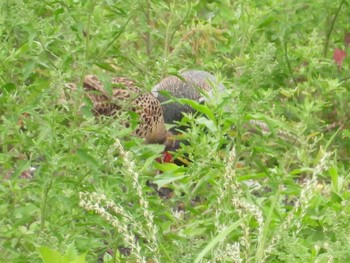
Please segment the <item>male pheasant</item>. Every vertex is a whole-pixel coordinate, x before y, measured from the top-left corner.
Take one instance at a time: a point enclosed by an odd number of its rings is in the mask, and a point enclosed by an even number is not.
[[[133,81],[123,77],[115,77],[110,79],[111,87],[111,92],[108,92],[103,83],[94,75],[87,75],[84,79],[83,85],[87,95],[93,104],[93,110],[95,114],[112,116],[123,110],[130,110],[136,112],[140,118],[140,122],[135,132],[136,135],[145,139],[146,143],[165,143],[168,135],[164,122],[163,110],[158,100],[150,93],[143,92],[137,87]]]
[[[162,104],[165,123],[173,124],[176,121],[180,121],[184,113],[193,113],[194,111],[189,105],[181,104],[177,102],[171,102],[171,97],[178,98],[184,98],[193,100],[202,103],[213,97],[215,89],[216,89],[220,92],[225,90],[225,86],[221,83],[220,84],[215,76],[205,71],[197,70],[189,70],[180,74],[180,78],[175,76],[169,76],[164,79],[152,89],[152,93]],[[166,92],[171,96],[167,96]]]

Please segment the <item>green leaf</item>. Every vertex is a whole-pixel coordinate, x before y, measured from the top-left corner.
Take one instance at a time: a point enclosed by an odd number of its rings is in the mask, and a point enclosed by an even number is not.
[[[161,171],[166,172],[172,171],[170,172],[174,173],[177,172],[182,168],[177,165],[173,163],[157,163],[156,162],[155,167]]]
[[[76,258],[76,259],[69,263],[85,263],[86,261],[86,257],[87,253],[85,253],[80,255]]]
[[[93,156],[89,154],[87,149],[81,148],[79,150],[78,148],[76,152],[77,154],[81,159],[82,160],[86,162],[95,167],[98,167],[99,165],[99,164]]]
[[[331,177],[332,185],[333,190],[336,192],[340,191],[339,190],[338,188],[339,184],[338,178],[339,178],[338,174],[337,167],[333,167],[335,166],[329,168],[329,173]]]
[[[63,263],[63,259],[61,254],[57,251],[45,246],[43,246],[38,248],[38,251],[44,263]]]
[[[77,253],[74,242],[72,244],[68,245],[66,252],[64,256],[62,256],[62,254],[57,251],[45,246],[39,247],[38,250],[39,253],[44,262],[45,263],[85,263],[86,261],[86,255],[87,253],[82,254],[78,256]]]
[[[196,119],[196,122],[201,125],[203,125],[209,129],[209,131],[211,131],[213,133],[218,131],[217,126],[216,128],[215,122],[211,121],[213,120],[208,120],[208,119],[204,117],[199,117],[201,118]]]
[[[241,224],[242,220],[243,219],[241,219],[236,222],[233,223],[228,227],[211,240],[207,245],[198,255],[194,262],[197,263],[201,261],[209,251],[213,249],[218,243],[222,241],[235,229]]]
[[[185,174],[186,168],[177,166],[176,164],[170,163],[166,163],[162,164],[158,163],[154,166],[165,173],[156,176],[153,181],[155,183],[160,187],[164,186],[187,177],[189,175]]]
[[[169,184],[182,179],[188,177],[187,175],[175,176],[168,175],[166,176],[162,175],[164,176],[156,178],[152,181],[155,183],[160,187],[165,187],[163,186],[169,185]]]
[[[109,64],[108,63],[96,62],[95,65],[102,69],[106,70],[110,72],[115,72],[115,69]]]
[[[205,105],[199,103],[195,101],[188,99],[179,99],[179,102],[186,104],[190,106],[197,111],[204,114],[208,116],[208,118],[212,120],[213,122],[217,121],[215,119],[215,117],[213,113],[212,110]]]
[[[5,154],[0,153],[0,164],[4,164],[10,161],[11,157],[9,156],[11,155]]]
[[[5,92],[10,93],[14,91],[15,89],[16,91],[16,86],[15,84],[10,82],[11,83],[6,83],[6,84],[2,86],[2,90],[7,91]]]
[[[77,256],[77,251],[75,247],[74,242],[67,246],[66,252],[64,256],[65,257],[63,257],[66,262],[70,262],[74,260]]]

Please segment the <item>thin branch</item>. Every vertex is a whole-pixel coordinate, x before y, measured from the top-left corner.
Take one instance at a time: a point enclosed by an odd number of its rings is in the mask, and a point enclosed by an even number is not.
[[[332,32],[337,18],[340,12],[342,6],[345,2],[347,0],[342,0],[334,16],[332,21],[331,26],[327,34],[325,43],[324,52],[324,57],[327,57],[329,43],[330,37]]]

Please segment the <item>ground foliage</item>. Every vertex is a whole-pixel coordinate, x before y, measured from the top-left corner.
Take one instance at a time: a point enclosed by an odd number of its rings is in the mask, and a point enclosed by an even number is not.
[[[348,23],[350,14],[349,1],[275,1],[151,1],[91,1],[57,0],[37,1],[5,0],[0,2],[0,88],[0,170],[1,174],[0,241],[1,262],[53,262],[53,257],[62,262],[209,262],[346,262],[350,261],[349,184],[350,125],[349,120],[350,93],[349,62],[350,29]],[[155,162],[164,148],[159,145],[144,145],[140,139],[128,136],[132,130],[109,118],[96,120],[91,113],[91,106],[82,95],[81,80],[85,74],[126,76],[136,81],[144,90],[149,90],[164,77],[186,69],[204,69],[216,75],[227,86],[227,92],[205,106],[195,105],[202,114],[186,116],[181,123],[188,128],[184,136],[190,143],[180,149],[176,155],[186,155],[192,162],[186,167]],[[149,182],[172,189],[173,198],[161,199],[151,186]],[[77,90],[71,90],[67,85],[70,81],[77,84]]]

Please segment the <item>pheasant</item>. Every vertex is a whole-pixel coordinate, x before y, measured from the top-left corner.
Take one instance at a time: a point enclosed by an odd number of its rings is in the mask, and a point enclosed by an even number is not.
[[[220,92],[225,90],[225,86],[221,83],[219,83],[215,76],[205,71],[197,70],[189,70],[180,74],[181,78],[174,76],[169,76],[164,79],[152,89],[152,94],[162,103],[165,123],[173,124],[176,121],[180,121],[182,117],[183,113],[193,113],[194,111],[189,105],[181,104],[177,102],[169,102],[170,97],[178,98],[184,98],[193,100],[202,103],[206,101],[214,96],[214,90],[216,89]],[[168,92],[170,96],[163,93]]]
[[[145,139],[146,143],[165,143],[169,134],[165,128],[163,110],[158,100],[150,93],[144,93],[137,87],[133,81],[123,77],[115,77],[110,80],[111,86],[111,90],[110,92],[105,88],[103,83],[94,75],[88,75],[84,78],[83,85],[88,97],[93,102],[93,110],[96,115],[105,115],[112,116],[123,110],[130,110],[136,112],[140,118],[140,122],[135,132],[136,135]]]

